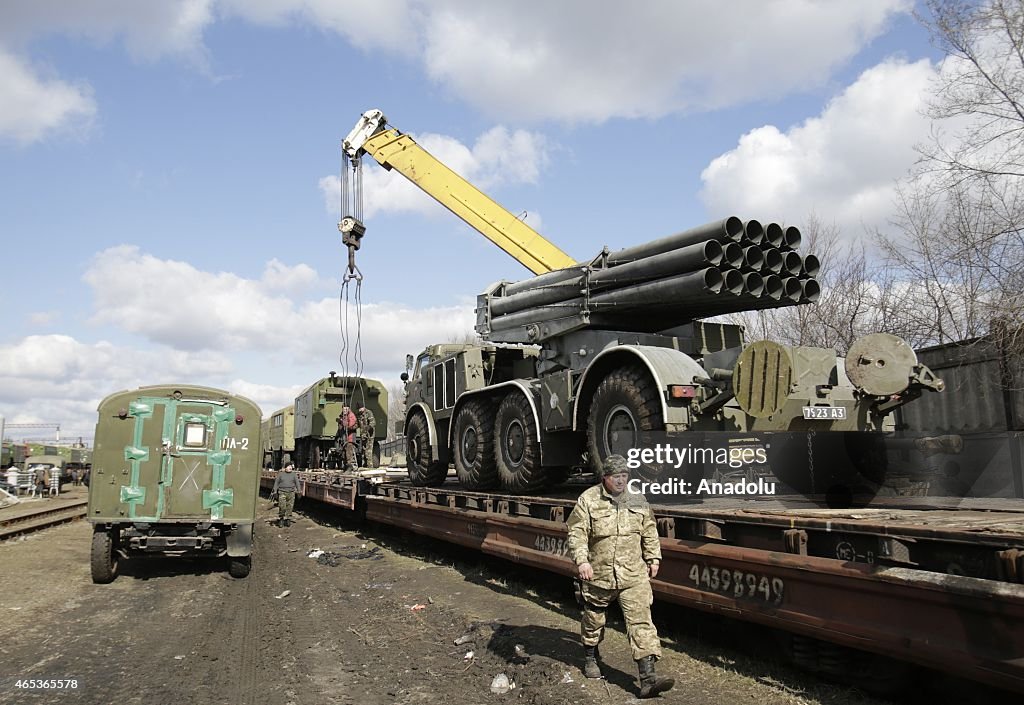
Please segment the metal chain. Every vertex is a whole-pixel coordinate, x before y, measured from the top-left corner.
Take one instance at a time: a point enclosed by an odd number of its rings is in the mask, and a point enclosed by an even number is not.
[[[813,453],[813,439],[816,433],[815,429],[811,428],[807,434],[807,445],[808,467],[811,483],[811,493],[813,494],[815,490],[814,460]]]

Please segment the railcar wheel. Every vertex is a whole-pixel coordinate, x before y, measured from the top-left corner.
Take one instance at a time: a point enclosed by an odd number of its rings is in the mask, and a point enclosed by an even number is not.
[[[111,583],[118,576],[119,560],[115,538],[117,530],[113,529],[109,531],[98,530],[93,533],[90,560],[91,576],[94,583],[101,584]]]
[[[231,577],[240,579],[248,576],[251,569],[251,556],[246,556],[242,557],[230,557],[228,571]]]
[[[626,457],[631,448],[639,448],[650,444],[650,433],[664,430],[664,423],[657,390],[649,375],[639,366],[632,365],[613,371],[599,383],[593,397],[588,419],[587,448],[592,470],[600,475],[605,459],[614,454]],[[647,469],[647,473],[640,474],[651,474],[653,469]]]
[[[482,401],[470,401],[461,408],[455,418],[453,428],[453,453],[455,469],[461,483],[466,489],[481,490],[497,487],[499,479],[494,450],[494,422],[492,406]]]
[[[522,492],[536,489],[546,484],[547,479],[541,464],[539,443],[537,439],[537,427],[528,401],[524,395],[516,392],[508,395],[500,404],[495,419],[497,434],[494,453],[501,487],[510,492]]]
[[[439,460],[432,460],[432,449],[429,439],[429,432],[426,418],[422,413],[418,412],[411,417],[407,425],[406,446],[407,469],[411,483],[417,486],[439,486],[444,482],[448,471],[448,463],[447,450],[444,446],[439,447]]]

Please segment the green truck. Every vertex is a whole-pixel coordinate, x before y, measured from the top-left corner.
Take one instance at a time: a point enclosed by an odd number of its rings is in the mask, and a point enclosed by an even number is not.
[[[108,583],[117,577],[119,561],[144,554],[227,558],[230,575],[241,578],[250,572],[254,524],[262,454],[260,409],[253,401],[222,390],[194,385],[161,385],[117,392],[107,397],[99,404],[89,491],[88,519],[93,525],[91,568],[93,582]]]
[[[365,466],[378,467],[380,460],[380,443],[386,440],[388,419],[388,393],[386,387],[379,381],[367,378],[351,376],[338,376],[332,371],[329,376],[317,381],[296,398],[294,408],[294,455],[292,459],[299,468],[314,469],[335,469],[343,467],[343,441],[339,438],[337,418],[345,405],[349,406],[354,414],[363,404],[375,416],[373,451],[366,453]]]

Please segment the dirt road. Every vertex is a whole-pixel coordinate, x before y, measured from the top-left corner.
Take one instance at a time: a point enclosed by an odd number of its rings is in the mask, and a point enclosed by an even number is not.
[[[263,500],[252,574],[245,580],[231,579],[218,563],[174,561],[122,563],[122,575],[111,585],[92,585],[88,565],[90,526],[81,521],[0,545],[4,589],[0,597],[0,704],[34,702],[144,704],[222,703],[271,705],[524,702],[538,704],[635,702],[635,668],[619,621],[613,624],[602,648],[608,680],[588,681],[579,673],[578,614],[564,581],[520,574],[515,566],[500,568],[454,549],[418,539],[410,542],[393,531],[333,526],[302,518],[288,529],[274,526]],[[698,635],[672,636],[682,628],[658,612],[669,648],[657,669],[677,678],[678,687],[661,698],[664,703],[821,703],[859,705],[883,702],[753,655],[702,643]],[[59,690],[18,688],[18,680],[74,679],[76,687]],[[501,672],[517,686],[506,694],[492,694],[491,682]],[[318,558],[307,556],[313,548],[328,552]]]

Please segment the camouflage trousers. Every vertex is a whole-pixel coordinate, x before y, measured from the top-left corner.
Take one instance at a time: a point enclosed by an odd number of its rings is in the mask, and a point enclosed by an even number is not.
[[[650,655],[661,658],[660,640],[651,618],[651,605],[653,601],[653,593],[648,579],[633,586],[618,590],[601,588],[584,581],[582,585],[583,610],[581,622],[582,643],[587,646],[597,646],[602,639],[606,620],[607,606],[617,599],[625,620],[628,639],[634,660],[638,660]]]
[[[279,491],[278,496],[279,519],[290,519],[294,507],[295,493],[294,491]]]

